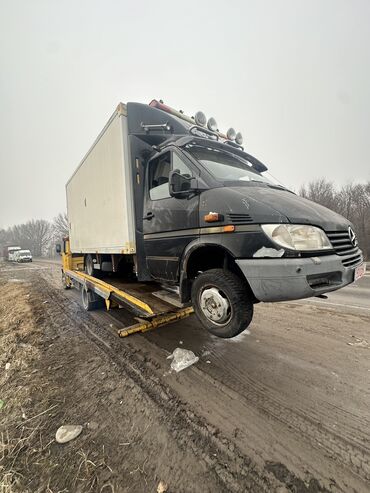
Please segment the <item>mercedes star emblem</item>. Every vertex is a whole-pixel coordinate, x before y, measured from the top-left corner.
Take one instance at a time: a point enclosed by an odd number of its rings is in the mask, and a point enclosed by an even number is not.
[[[348,232],[350,241],[355,248],[358,244],[358,241],[355,233],[351,227],[349,225],[348,230]]]

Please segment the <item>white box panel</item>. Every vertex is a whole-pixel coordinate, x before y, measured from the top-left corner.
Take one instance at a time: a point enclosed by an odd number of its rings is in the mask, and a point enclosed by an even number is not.
[[[135,235],[131,164],[129,160],[126,107],[121,103],[69,181],[66,186],[67,202],[67,208],[70,230],[70,244],[72,253],[119,253],[130,254],[135,253]]]

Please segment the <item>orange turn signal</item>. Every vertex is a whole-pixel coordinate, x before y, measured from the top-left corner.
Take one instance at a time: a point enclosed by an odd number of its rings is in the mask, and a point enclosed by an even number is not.
[[[210,213],[205,215],[204,217],[204,221],[207,222],[216,222],[221,220],[221,218],[220,214],[214,212],[210,212]]]
[[[224,226],[223,230],[225,231],[223,232],[234,232],[235,230],[235,226],[233,225],[226,225],[228,226]]]

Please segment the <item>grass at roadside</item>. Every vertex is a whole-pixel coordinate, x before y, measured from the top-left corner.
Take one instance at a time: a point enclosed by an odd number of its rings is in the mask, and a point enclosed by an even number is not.
[[[35,343],[40,334],[37,328],[37,323],[30,302],[29,285],[16,279],[11,282],[1,281],[0,288],[0,344],[1,348],[0,357],[0,398],[2,402],[0,413],[0,493],[10,493],[18,490],[23,474],[18,467],[18,457],[28,449],[38,433],[38,425],[34,425],[27,415],[27,410],[30,406],[32,401],[29,384],[32,379],[33,364],[39,357],[39,350]]]

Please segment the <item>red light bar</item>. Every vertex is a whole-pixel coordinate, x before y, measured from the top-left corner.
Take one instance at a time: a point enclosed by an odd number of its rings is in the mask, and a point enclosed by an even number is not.
[[[149,106],[154,107],[161,110],[171,114],[194,125],[195,123],[193,119],[182,113],[156,100],[152,100],[149,104]]]

